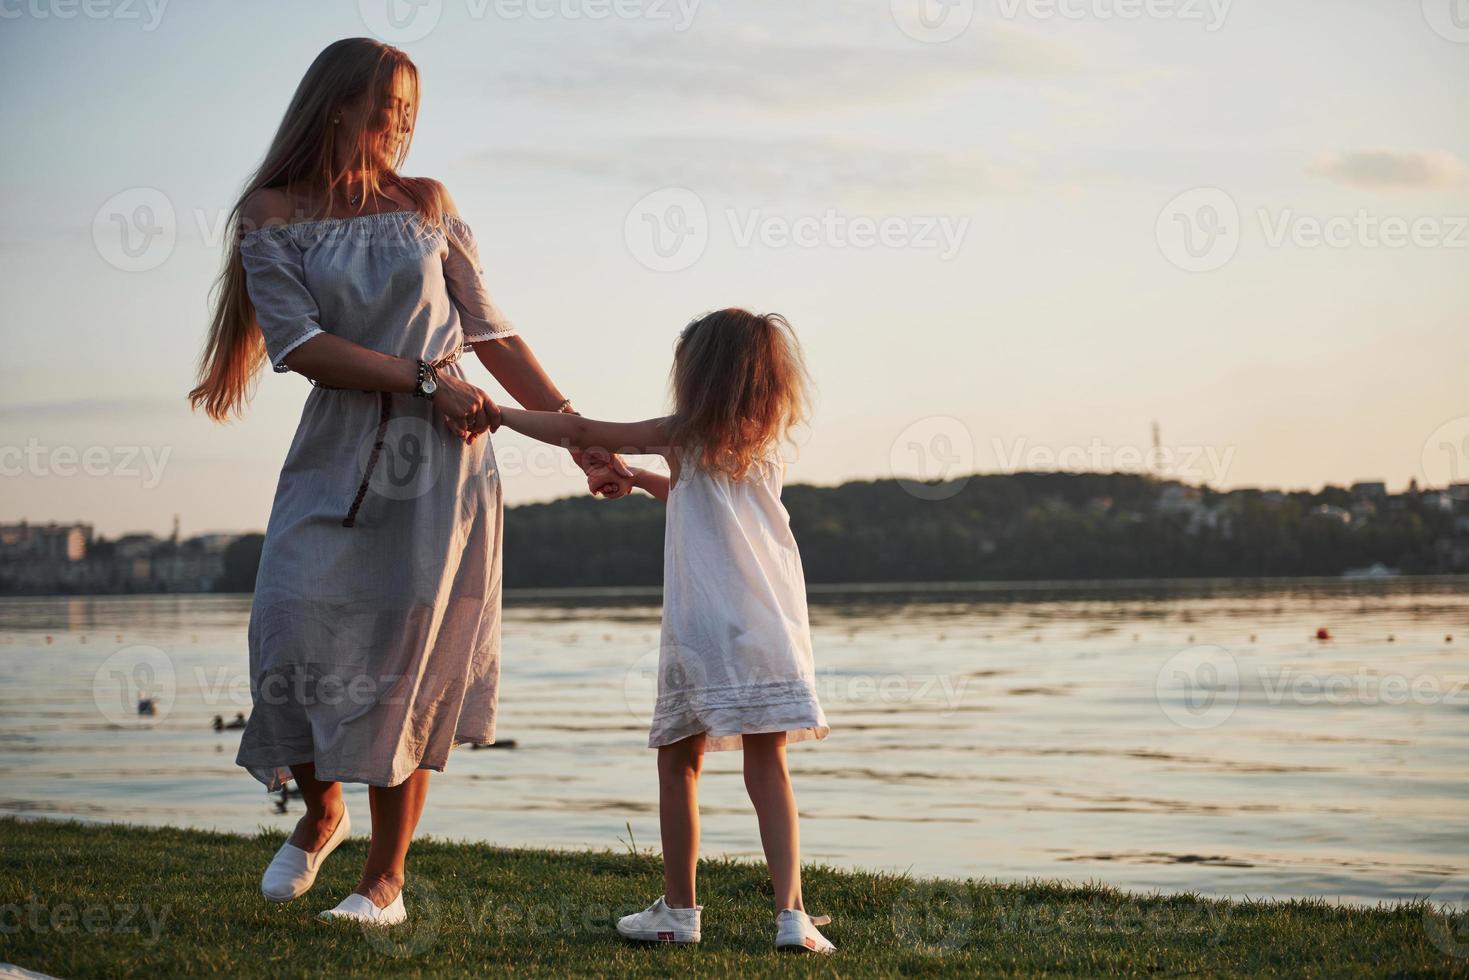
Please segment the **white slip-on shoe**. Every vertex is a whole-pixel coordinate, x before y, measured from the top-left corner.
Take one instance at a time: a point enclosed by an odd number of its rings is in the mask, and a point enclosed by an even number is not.
[[[394,926],[407,920],[406,911],[401,891],[386,908],[379,908],[369,897],[353,892],[333,909],[320,912],[317,918],[323,921],[352,921],[367,925],[384,926]]]
[[[807,951],[825,954],[830,954],[836,952],[836,947],[820,933],[816,926],[829,924],[831,920],[829,916],[810,917],[804,911],[787,909],[777,915],[777,931],[775,946],[778,950]]]
[[[286,842],[275,855],[262,876],[261,891],[266,899],[277,902],[286,902],[300,897],[310,890],[325,859],[350,833],[350,819],[345,807],[340,818],[327,841],[317,851],[307,852]]]
[[[616,923],[617,932],[626,939],[647,942],[697,943],[701,941],[701,919],[702,905],[684,909],[676,909],[666,906],[664,896],[660,898],[642,912],[622,917]]]

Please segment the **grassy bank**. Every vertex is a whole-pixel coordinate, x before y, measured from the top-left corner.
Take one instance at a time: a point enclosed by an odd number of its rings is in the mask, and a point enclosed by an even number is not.
[[[316,922],[312,916],[350,891],[364,855],[364,841],[352,840],[328,862],[312,894],[287,906],[267,903],[256,892],[259,873],[282,839],[278,834],[247,837],[189,831],[0,820],[0,960],[63,977],[110,977],[221,973],[233,976],[383,974],[480,975],[500,973],[665,976],[676,972],[703,975],[1051,975],[1146,974],[1371,976],[1404,975],[1469,976],[1469,960],[1449,954],[1469,937],[1454,935],[1445,921],[1415,904],[1376,910],[1336,908],[1317,903],[1225,903],[1185,897],[1139,897],[1100,887],[914,881],[903,877],[810,868],[806,880],[808,906],[835,916],[826,932],[840,948],[830,959],[775,954],[767,885],[756,865],[711,860],[701,867],[706,937],[699,947],[638,947],[620,943],[609,927],[614,916],[640,908],[659,892],[658,862],[647,854],[543,852],[423,840],[410,858],[409,924],[381,933]]]

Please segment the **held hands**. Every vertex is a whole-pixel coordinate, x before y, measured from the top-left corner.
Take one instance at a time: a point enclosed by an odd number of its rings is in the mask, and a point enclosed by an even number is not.
[[[499,411],[486,393],[463,379],[446,374],[439,376],[437,389],[432,398],[434,407],[441,415],[446,425],[467,443],[471,443],[486,430],[492,431],[499,426]]]
[[[633,488],[633,472],[619,456],[601,448],[571,449],[572,458],[587,476],[589,493],[609,499],[615,499],[628,495]],[[482,403],[477,418],[483,419],[484,427],[492,433],[498,430],[503,422],[503,412],[487,394],[478,392]]]
[[[616,499],[627,495],[633,488],[633,472],[619,456],[602,449],[588,449],[579,453],[573,452],[573,459],[583,470],[587,477],[589,493],[608,499]]]

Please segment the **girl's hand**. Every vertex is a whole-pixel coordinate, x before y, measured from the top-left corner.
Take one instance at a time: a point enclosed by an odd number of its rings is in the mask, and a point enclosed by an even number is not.
[[[463,379],[450,375],[441,375],[438,380],[438,386],[433,398],[434,407],[440,413],[448,427],[467,442],[472,442],[474,437],[489,426],[485,408],[486,403],[492,404],[484,392]]]

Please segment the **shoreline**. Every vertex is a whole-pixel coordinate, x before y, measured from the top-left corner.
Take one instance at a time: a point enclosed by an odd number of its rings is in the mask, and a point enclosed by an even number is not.
[[[1423,901],[1367,909],[1300,900],[1234,902],[1186,895],[1140,895],[1092,883],[958,881],[807,866],[804,873],[808,908],[835,917],[827,933],[840,948],[835,959],[776,955],[764,868],[754,861],[701,860],[700,899],[705,906],[704,942],[698,946],[641,946],[624,943],[610,931],[615,916],[644,907],[659,889],[659,861],[648,851],[555,851],[477,846],[426,838],[415,843],[409,866],[409,923],[383,932],[320,924],[313,916],[349,891],[365,853],[366,839],[353,836],[327,865],[310,896],[278,906],[257,895],[258,876],[284,833],[249,835],[6,817],[0,823],[7,845],[0,857],[0,961],[58,976],[75,977],[222,973],[239,976],[380,975],[387,970],[467,977],[506,968],[530,975],[604,974],[659,977],[678,971],[710,976],[1047,974],[1074,976],[1140,972],[1213,976],[1281,975],[1469,977],[1462,918]]]
[[[1337,586],[1367,590],[1388,586],[1469,586],[1469,573],[1440,573],[1354,577],[1347,575],[1255,576],[1191,576],[1140,578],[1016,579],[979,580],[807,582],[808,598],[817,599],[833,596],[919,593],[984,595],[988,594],[1061,592],[1125,592],[1131,590],[1172,590],[1183,594],[1208,589],[1235,590]],[[542,600],[564,600],[602,598],[631,600],[662,597],[661,585],[630,585],[626,586],[568,586],[504,588],[503,600],[522,604]],[[252,592],[224,591],[115,591],[107,592],[0,592],[0,600],[59,598],[88,599],[201,596],[213,597],[250,596]]]
[[[917,883],[970,884],[983,888],[1007,888],[1035,886],[1064,890],[1102,889],[1135,899],[1189,897],[1205,902],[1272,904],[1304,903],[1351,911],[1392,912],[1419,907],[1430,895],[1396,899],[1352,900],[1326,895],[1213,894],[1187,889],[1154,888],[1146,891],[1113,884],[1100,878],[949,876],[907,872],[891,869],[808,860],[802,866],[820,867],[828,872],[880,878],[897,878]],[[194,834],[249,841],[265,838],[284,839],[284,832],[261,823],[255,833],[180,824],[146,824],[108,818],[38,813],[0,813],[0,832],[7,823],[72,826],[84,830],[106,830]],[[500,844],[473,838],[428,834],[414,837],[414,848],[421,844],[508,854],[573,858],[622,853],[626,848],[620,831],[616,837],[622,846],[541,846],[530,844]],[[711,852],[699,860],[733,866],[763,868],[763,858]],[[638,853],[657,854],[656,846],[637,846]],[[1469,903],[1469,878],[1465,878],[1465,901]],[[366,833],[354,833],[354,839],[365,841]],[[1445,881],[1456,880],[1454,875],[1445,875]]]

